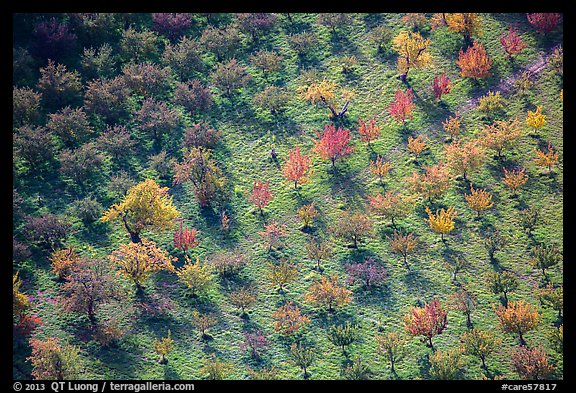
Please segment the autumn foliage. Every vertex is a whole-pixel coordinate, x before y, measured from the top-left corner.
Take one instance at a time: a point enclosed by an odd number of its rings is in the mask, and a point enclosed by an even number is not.
[[[447,311],[443,308],[438,299],[433,299],[430,303],[426,303],[423,307],[410,307],[408,314],[403,317],[403,321],[407,332],[411,337],[422,336],[424,341],[429,347],[434,348],[432,340],[433,337],[442,333],[446,328],[448,323],[447,316]]]
[[[495,310],[496,315],[504,332],[511,333],[515,333],[519,335],[519,341],[521,346],[527,345],[524,339],[524,334],[534,329],[540,324],[541,316],[536,308],[523,300],[520,301],[508,303],[507,308],[500,305]]]
[[[253,203],[259,210],[261,214],[263,213],[262,209],[272,200],[272,194],[269,188],[269,182],[263,182],[258,180],[254,182],[252,191],[249,198]]]
[[[410,88],[403,92],[398,88],[395,93],[394,100],[388,108],[390,115],[397,121],[405,124],[406,120],[413,118],[413,112],[415,105],[413,102],[413,98],[412,89]]]
[[[453,207],[446,209],[442,208],[438,210],[433,214],[429,207],[426,207],[426,211],[429,217],[424,219],[430,226],[433,231],[441,234],[441,238],[444,242],[444,234],[451,232],[454,228],[454,218],[457,213],[455,211]]]
[[[452,85],[450,78],[447,77],[445,72],[436,76],[433,81],[433,92],[436,99],[440,100],[443,95],[447,94],[451,91]]]
[[[286,161],[282,169],[282,173],[286,180],[294,183],[295,190],[299,184],[303,184],[308,182],[308,177],[311,172],[310,168],[311,164],[311,159],[307,156],[300,153],[300,146],[298,146],[294,149],[289,151],[289,157]]]
[[[310,318],[302,314],[298,306],[292,302],[288,302],[272,313],[272,316],[275,322],[274,324],[274,328],[277,333],[287,336],[294,335],[301,331],[304,327],[310,323]]]
[[[370,147],[371,142],[376,140],[380,138],[381,127],[376,125],[375,118],[370,118],[368,125],[363,119],[359,118],[358,123],[358,131],[360,135],[361,142],[367,142]]]
[[[320,280],[310,286],[304,298],[306,302],[307,302],[314,306],[328,307],[328,311],[332,312],[335,307],[343,307],[352,301],[352,292],[348,289],[339,283],[338,275],[333,275],[329,277],[323,275]]]
[[[548,359],[547,353],[541,345],[531,348],[524,346],[514,349],[511,355],[512,364],[516,372],[520,377],[521,379],[530,380],[549,379],[554,372],[555,368]]]
[[[315,145],[312,150],[323,159],[332,161],[332,167],[335,167],[335,161],[339,158],[352,153],[354,149],[349,143],[351,139],[351,134],[349,130],[344,128],[338,127],[337,130],[333,124],[326,124],[324,131],[321,135],[318,131],[316,133],[318,140],[315,141]]]
[[[507,54],[509,58],[520,53],[527,48],[527,45],[520,37],[516,32],[516,29],[510,26],[507,33],[508,34],[502,33],[500,41],[504,50]]]
[[[492,74],[488,71],[492,68],[492,62],[486,52],[486,50],[483,45],[475,41],[472,46],[469,46],[465,52],[460,48],[459,57],[456,63],[461,69],[460,75],[463,77],[469,77],[475,79],[484,78]]]
[[[424,38],[419,33],[415,32],[402,31],[392,41],[394,50],[398,53],[397,68],[401,75],[400,77],[402,81],[406,81],[407,75],[411,68],[423,68],[429,66],[432,61],[431,55],[426,51],[431,43],[430,39]]]
[[[194,248],[198,246],[199,242],[197,238],[199,231],[194,228],[187,227],[183,228],[183,222],[181,219],[179,229],[174,232],[173,241],[175,247],[185,252]]]

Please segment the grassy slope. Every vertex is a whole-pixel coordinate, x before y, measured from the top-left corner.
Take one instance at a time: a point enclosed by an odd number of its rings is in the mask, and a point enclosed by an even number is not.
[[[530,28],[523,15],[484,15],[484,35],[479,38],[494,61],[494,76],[476,85],[459,77],[455,60],[463,39],[443,29],[430,32],[435,68],[411,71],[409,83],[415,94],[416,114],[404,129],[391,119],[386,110],[397,88],[406,88],[396,77],[394,53],[379,56],[366,38],[371,27],[384,22],[398,32],[404,27],[398,14],[374,15],[354,14],[354,24],[335,36],[327,29],[314,23],[315,15],[295,15],[295,21],[318,34],[321,43],[312,63],[322,75],[354,90],[356,95],[347,112],[348,126],[355,131],[357,119],[375,117],[383,132],[371,151],[354,135],[355,154],[337,163],[337,173],[332,173],[328,163],[313,157],[315,172],[297,194],[283,179],[279,166],[269,158],[270,148],[275,147],[281,165],[288,150],[299,144],[306,153],[313,145],[315,130],[321,130],[328,121],[328,109],[311,105],[295,96],[282,119],[276,119],[251,105],[251,97],[267,85],[264,79],[255,74],[253,83],[231,99],[221,98],[207,120],[223,133],[223,141],[213,152],[229,179],[232,232],[225,236],[218,229],[217,212],[199,209],[187,187],[173,187],[174,203],[201,233],[201,245],[190,254],[203,258],[222,249],[239,247],[249,256],[249,265],[237,280],[216,280],[218,284],[205,299],[188,299],[181,295],[174,276],[159,273],[146,289],[172,305],[170,312],[154,317],[138,312],[138,300],[125,312],[135,318],[126,322],[129,333],[116,348],[102,348],[94,342],[79,341],[74,329],[81,329],[82,319],[57,316],[48,302],[39,304],[39,314],[46,323],[43,332],[69,338],[84,349],[87,378],[168,379],[196,379],[207,353],[216,353],[220,359],[235,364],[230,379],[246,379],[246,365],[254,368],[276,366],[282,379],[302,378],[299,369],[286,361],[289,342],[274,333],[271,314],[284,300],[292,300],[313,318],[304,339],[314,344],[321,354],[309,370],[312,379],[338,379],[347,358],[325,338],[330,324],[352,319],[361,326],[361,339],[349,348],[348,360],[359,356],[367,363],[377,379],[399,378],[406,379],[428,378],[428,349],[416,339],[409,339],[409,353],[397,367],[397,377],[389,372],[385,358],[378,352],[375,337],[380,331],[402,331],[401,318],[409,307],[438,297],[442,300],[457,289],[443,263],[457,254],[464,254],[473,266],[459,275],[459,281],[478,297],[478,306],[471,316],[475,326],[494,330],[505,340],[498,352],[486,360],[491,373],[515,377],[510,368],[509,351],[518,344],[512,335],[500,333],[493,308],[499,297],[487,292],[481,275],[493,268],[481,243],[482,229],[492,225],[508,232],[513,240],[505,252],[496,253],[497,263],[516,272],[522,278],[519,290],[509,295],[511,300],[524,299],[539,307],[544,317],[541,326],[525,336],[529,344],[543,343],[549,348],[546,333],[555,321],[555,311],[540,306],[532,288],[540,283],[540,275],[529,266],[529,248],[535,242],[562,242],[562,151],[562,103],[557,99],[562,80],[545,68],[526,99],[514,94],[507,95],[505,118],[517,116],[523,122],[526,112],[541,104],[548,121],[538,137],[525,136],[506,156],[511,163],[526,166],[530,179],[517,198],[512,198],[500,181],[501,175],[496,157],[490,158],[483,170],[470,176],[475,185],[489,189],[494,195],[495,207],[478,220],[464,202],[467,186],[459,178],[447,195],[435,203],[436,207],[454,206],[459,213],[455,228],[444,245],[424,221],[424,205],[419,205],[414,213],[398,224],[400,228],[415,232],[422,242],[417,253],[408,258],[413,270],[407,273],[399,258],[390,252],[385,236],[393,231],[387,222],[377,221],[377,236],[355,250],[333,238],[335,257],[324,263],[324,274],[337,273],[344,278],[344,263],[372,256],[388,269],[389,277],[385,286],[369,291],[354,286],[354,302],[332,316],[302,302],[307,289],[320,275],[306,257],[304,246],[308,238],[295,214],[298,207],[313,200],[321,214],[315,221],[315,232],[323,236],[341,209],[366,207],[366,197],[383,189],[366,169],[374,152],[390,159],[394,167],[385,183],[384,190],[400,190],[404,178],[414,170],[437,162],[446,139],[440,123],[472,97],[485,93],[495,83],[537,59],[538,51],[547,52],[555,42],[544,40]],[[259,234],[264,222],[278,220],[288,226],[289,240],[280,254],[299,265],[299,276],[283,296],[270,287],[265,277],[269,255],[260,245]],[[263,38],[259,45],[276,49],[284,58],[284,71],[275,81],[294,92],[301,81],[302,68],[286,41],[286,30],[279,28],[273,35]],[[254,283],[260,298],[247,319],[241,318],[225,296],[238,284]],[[499,41],[500,33],[514,20],[529,47],[512,65],[505,59]],[[30,260],[19,268],[28,273],[27,293],[42,289],[54,294],[58,288],[45,262],[39,266]],[[272,343],[269,350],[258,363],[240,351],[243,330],[262,329]],[[275,198],[265,210],[265,218],[260,217],[244,195],[255,180],[269,180]],[[549,177],[531,163],[534,148],[550,141],[560,153],[560,164]],[[211,310],[219,317],[219,324],[210,330],[211,340],[202,341],[190,324],[190,313],[194,308]],[[459,335],[466,330],[465,317],[450,310],[448,330],[434,339],[436,347],[442,349],[459,345]],[[543,219],[530,239],[518,229],[518,210],[533,203],[541,209]],[[176,345],[165,367],[156,363],[151,343],[170,328]],[[432,99],[431,80],[443,70],[454,80],[454,89],[439,104]],[[109,238],[91,244],[96,255],[105,255],[127,239],[120,227],[111,227]],[[424,134],[430,139],[430,147],[416,163],[405,147],[408,135]],[[464,135],[471,135],[484,122],[478,111],[463,113]],[[353,54],[360,62],[351,76],[343,75],[334,58]],[[464,378],[479,379],[481,371],[479,359],[467,357]],[[163,247],[174,252],[169,233],[164,236],[149,235]],[[78,232],[69,242],[85,247],[89,242],[81,236],[85,229],[77,223]],[[562,378],[562,356],[551,349],[547,350],[559,367],[557,377]],[[63,212],[67,203],[55,199],[49,210]],[[562,268],[551,269],[552,282],[562,282]],[[236,55],[244,65],[255,47]]]

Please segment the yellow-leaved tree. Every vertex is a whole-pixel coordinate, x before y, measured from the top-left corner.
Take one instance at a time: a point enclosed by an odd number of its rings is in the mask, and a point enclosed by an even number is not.
[[[172,197],[168,195],[168,187],[160,187],[153,179],[147,179],[129,189],[122,202],[112,205],[104,214],[100,219],[104,222],[121,220],[133,243],[141,243],[140,233],[145,229],[152,230],[162,230],[167,229],[175,224],[175,220],[180,214],[172,202]]]
[[[444,241],[444,234],[449,232],[454,229],[454,218],[456,214],[454,207],[451,207],[446,210],[444,208],[437,210],[435,214],[433,214],[429,207],[426,207],[426,211],[429,217],[424,221],[428,222],[432,230],[437,233],[440,233],[442,241]]]
[[[411,68],[423,68],[432,64],[432,56],[425,51],[430,45],[430,39],[424,39],[418,32],[401,31],[393,40],[393,49],[399,54],[397,62],[398,71],[401,72],[400,78],[404,83],[406,81],[408,73]]]

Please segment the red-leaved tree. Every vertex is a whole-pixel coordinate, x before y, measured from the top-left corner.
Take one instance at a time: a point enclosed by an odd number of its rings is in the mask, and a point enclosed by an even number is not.
[[[199,240],[197,238],[199,231],[194,228],[187,227],[183,228],[183,222],[184,221],[180,220],[180,224],[178,230],[174,232],[173,241],[175,247],[185,252],[190,249],[196,248],[199,244]]]
[[[556,28],[560,21],[561,15],[560,13],[527,13],[526,15],[529,23],[536,27],[538,31],[545,33],[549,33]]]
[[[311,159],[307,156],[300,153],[300,147],[298,146],[294,149],[289,151],[289,158],[285,163],[282,172],[286,180],[294,183],[294,188],[297,188],[298,184],[302,184],[307,182],[308,180],[306,175],[309,174],[309,171],[311,163]]]
[[[442,96],[450,92],[452,87],[451,80],[447,77],[445,72],[434,78],[433,85],[433,92],[436,99],[440,100]]]
[[[319,140],[315,141],[315,145],[312,150],[318,154],[322,158],[331,160],[333,168],[335,166],[335,162],[337,158],[344,156],[353,152],[353,147],[348,145],[351,138],[351,134],[349,130],[344,128],[339,128],[337,130],[333,124],[327,124],[323,133],[321,135],[317,130],[316,134]]]
[[[253,185],[253,189],[251,194],[250,194],[249,198],[259,210],[261,215],[263,214],[262,210],[269,202],[272,198],[272,194],[269,189],[269,182],[256,181]]]
[[[441,305],[438,299],[433,299],[430,303],[426,303],[423,307],[411,307],[408,314],[403,317],[406,331],[412,336],[423,336],[423,341],[428,343],[426,344],[434,350],[432,339],[433,337],[442,333],[447,328],[447,312]]]
[[[413,117],[412,113],[415,106],[413,102],[413,98],[412,89],[409,89],[405,92],[403,92],[398,88],[395,93],[394,100],[390,105],[388,109],[391,116],[396,120],[405,124],[406,120],[407,120]]]
[[[516,28],[510,26],[507,34],[503,32],[501,36],[500,41],[503,47],[504,51],[508,54],[508,58],[512,58],[512,56],[520,53],[527,48],[527,45],[516,32]]]

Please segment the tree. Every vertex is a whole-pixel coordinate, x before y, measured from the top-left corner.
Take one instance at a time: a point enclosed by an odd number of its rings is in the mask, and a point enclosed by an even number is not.
[[[344,324],[331,326],[328,331],[328,340],[336,346],[341,347],[344,354],[346,354],[346,347],[357,341],[358,337],[358,326],[346,321]]]
[[[288,153],[289,157],[286,161],[282,169],[282,173],[286,180],[294,183],[294,189],[297,189],[298,184],[304,184],[309,181],[308,177],[312,172],[310,168],[311,164],[311,158],[300,153],[300,146],[296,146],[296,148],[289,151]]]
[[[83,53],[80,62],[82,69],[82,73],[86,80],[98,78],[102,77],[107,78],[112,77],[116,72],[116,61],[113,54],[113,50],[111,45],[107,43],[103,43],[97,50],[92,47],[83,49]]]
[[[519,281],[516,275],[509,271],[502,271],[500,272],[490,272],[486,273],[485,281],[488,287],[492,293],[498,294],[502,293],[504,297],[504,306],[508,308],[508,293],[516,290],[519,286]]]
[[[451,186],[451,176],[445,163],[440,162],[433,166],[428,166],[424,168],[424,174],[419,174],[418,172],[414,171],[411,176],[404,178],[411,190],[416,193],[425,198],[430,202],[433,198],[437,198],[443,195]]]
[[[122,293],[120,289],[115,283],[115,278],[111,272],[111,267],[106,261],[98,259],[79,258],[70,268],[68,273],[63,277],[67,280],[60,288],[60,296],[59,300],[60,304],[66,312],[74,312],[84,314],[88,317],[92,331],[96,328],[97,320],[96,316],[101,305],[108,303],[112,300],[117,300],[121,299]]]
[[[553,167],[558,163],[559,155],[557,151],[555,151],[549,142],[547,146],[547,151],[534,149],[536,154],[534,161],[537,166],[544,167],[548,167],[548,172],[551,173]]]
[[[352,241],[352,248],[358,248],[358,243],[362,241],[366,237],[371,237],[374,231],[373,226],[373,221],[367,216],[361,212],[343,211],[338,220],[332,229],[335,236],[346,241]]]
[[[503,183],[509,188],[513,195],[517,195],[518,190],[527,182],[528,176],[525,171],[525,168],[513,168],[512,170],[508,170],[504,167],[504,172]]]
[[[482,19],[478,13],[445,13],[445,22],[449,30],[462,34],[465,42],[468,44],[472,36],[478,36],[482,35],[482,29],[483,23]]]
[[[230,364],[220,361],[216,358],[215,354],[211,354],[199,371],[203,374],[207,374],[207,380],[223,380],[230,372],[232,368]]]
[[[192,15],[188,13],[152,13],[153,28],[173,41],[187,32],[191,28],[193,21]]]
[[[162,270],[175,271],[172,263],[175,259],[162,250],[157,247],[155,242],[142,238],[139,242],[126,244],[121,244],[119,249],[112,252],[109,256],[111,263],[119,267],[121,274],[133,282],[139,290],[143,287],[143,284],[153,272]]]
[[[111,123],[118,120],[122,117],[126,116],[129,112],[128,99],[130,95],[130,90],[125,77],[120,75],[110,79],[102,78],[91,80],[86,83],[84,102],[84,106],[87,112],[103,117],[107,122]]]
[[[551,307],[554,310],[558,312],[558,318],[562,318],[563,304],[563,286],[559,286],[555,287],[551,282],[549,282],[545,287],[536,289],[536,293],[540,300],[541,304]]]
[[[455,63],[461,68],[460,76],[473,78],[476,82],[479,78],[484,78],[492,74],[488,71],[492,68],[492,62],[486,52],[486,50],[483,45],[475,41],[464,52],[461,48],[459,54],[459,58]]]
[[[268,263],[268,267],[267,278],[269,279],[272,286],[279,286],[279,291],[284,292],[284,287],[295,280],[298,274],[297,266],[285,260],[281,260],[278,264]]]
[[[270,111],[271,115],[276,115],[280,114],[284,112],[289,102],[292,98],[292,95],[285,88],[272,85],[268,86],[258,93],[254,95],[253,100],[254,104],[262,109]]]
[[[549,362],[547,354],[544,348],[540,345],[539,345],[530,349],[524,346],[512,349],[511,358],[513,367],[516,372],[522,379],[529,380],[549,379],[555,370],[555,367]]]
[[[493,261],[495,252],[499,250],[503,250],[508,243],[508,238],[503,235],[499,229],[495,229],[497,230],[492,230],[486,231],[486,234],[483,240],[483,244],[488,252],[489,257],[491,261]]]
[[[529,206],[519,212],[520,224],[525,231],[527,231],[529,236],[531,236],[534,229],[540,218],[540,213],[538,209],[534,206]]]
[[[404,264],[409,271],[410,267],[407,261],[407,255],[413,251],[416,247],[418,243],[418,239],[413,232],[406,234],[394,230],[392,237],[386,236],[386,237],[390,244],[390,248],[393,253],[401,254],[403,256],[403,260]]]
[[[402,318],[407,332],[411,337],[423,336],[422,341],[426,343],[430,348],[434,349],[432,338],[437,335],[441,334],[446,329],[448,321],[447,318],[447,311],[443,308],[438,299],[434,299],[429,303],[425,303],[423,307],[414,306],[409,308],[408,314],[407,314]]]
[[[314,217],[318,216],[318,211],[315,209],[314,202],[313,202],[308,205],[304,205],[297,210],[297,214],[300,219],[301,219],[303,223],[305,228],[309,228],[311,225]]]
[[[395,373],[395,364],[399,361],[405,356],[406,352],[406,340],[400,336],[400,334],[393,332],[387,332],[389,333],[375,336],[376,340],[378,343],[379,350],[385,354],[388,359],[390,363],[390,369],[392,373]]]
[[[467,202],[469,207],[476,212],[478,217],[480,216],[481,212],[493,206],[492,198],[492,194],[486,190],[480,189],[474,189],[471,183],[470,188],[470,194],[465,194],[465,198]]]
[[[413,209],[415,201],[413,197],[400,194],[394,191],[389,191],[384,194],[377,194],[374,196],[367,196],[370,208],[373,212],[391,220],[392,226],[396,227],[395,219],[403,218],[409,215]]]
[[[120,203],[114,204],[105,212],[101,219],[104,222],[121,220],[133,243],[139,243],[141,240],[140,235],[143,230],[147,229],[155,232],[167,229],[171,227],[178,216],[179,212],[174,206],[172,202],[172,197],[168,195],[169,187],[160,187],[153,179],[146,179],[146,180],[131,187],[126,195]]]
[[[30,345],[32,349],[31,355],[26,359],[32,363],[33,370],[31,374],[34,379],[41,380],[73,380],[81,376],[82,364],[79,347],[66,343],[62,345],[56,337],[49,337],[44,340],[34,337],[30,339]]]
[[[462,348],[457,347],[444,350],[437,350],[429,355],[430,369],[430,373],[432,377],[438,380],[455,380],[461,372],[464,365],[464,361],[462,358]]]
[[[48,20],[41,21],[34,26],[33,35],[34,39],[32,46],[34,53],[42,58],[61,59],[67,54],[74,53],[77,43],[77,37],[75,33],[70,32],[70,26],[68,22],[60,22],[53,17]]]
[[[69,106],[66,106],[55,113],[47,115],[49,118],[46,124],[48,130],[59,137],[66,146],[73,146],[87,140],[95,132],[90,125],[88,117],[82,108],[73,109]]]
[[[532,257],[530,262],[533,267],[542,271],[542,274],[546,280],[547,279],[546,270],[558,264],[562,261],[562,254],[559,248],[556,244],[544,245],[546,244],[539,244],[531,249],[531,253]]]
[[[146,98],[143,102],[140,110],[135,113],[135,118],[139,125],[139,129],[145,133],[150,135],[157,143],[161,142],[163,135],[168,135],[173,134],[178,127],[180,122],[180,113],[173,109],[169,108],[165,102],[156,100],[152,98]]]
[[[522,130],[520,129],[518,120],[515,118],[509,121],[501,120],[497,120],[492,124],[485,126],[481,129],[482,135],[478,138],[481,145],[488,149],[493,150],[498,154],[498,158],[502,158],[502,154],[505,149],[510,149],[513,145],[523,134]]]
[[[221,61],[225,58],[230,58],[234,56],[241,40],[238,29],[234,24],[230,24],[221,28],[210,25],[203,30],[199,41],[204,48],[216,56],[217,61]]]
[[[302,314],[299,307],[290,301],[277,309],[272,313],[272,317],[274,320],[274,328],[277,333],[286,336],[295,336],[300,332],[311,322],[309,317]]]
[[[174,84],[174,79],[173,72],[170,67],[163,67],[157,63],[149,61],[139,63],[131,62],[123,66],[122,70],[123,78],[127,87],[134,93],[148,98],[155,97],[160,99],[166,96],[168,92],[168,88]]]
[[[217,162],[212,157],[212,150],[202,147],[190,147],[184,154],[183,160],[174,164],[174,184],[180,184],[190,182],[192,185],[194,194],[200,206],[205,207],[209,206],[216,197],[221,193],[226,180],[222,175],[222,170],[217,166]]]
[[[379,155],[375,160],[370,160],[369,169],[370,173],[378,177],[381,185],[383,184],[383,177],[386,176],[392,167],[391,163],[385,160],[385,158]]]
[[[331,248],[328,243],[329,242],[323,241],[319,241],[315,238],[312,238],[309,243],[306,244],[307,257],[316,261],[317,269],[319,272],[321,269],[320,264],[322,260],[329,259],[333,253]]]
[[[433,214],[429,207],[426,207],[426,211],[429,217],[424,219],[429,224],[431,229],[435,232],[441,234],[442,241],[444,241],[444,234],[451,232],[454,228],[454,218],[457,214],[453,207],[446,209],[443,208],[439,210],[436,210],[435,214]]]
[[[309,101],[313,104],[320,102],[330,110],[333,119],[342,119],[346,112],[350,101],[353,95],[351,91],[342,89],[341,94],[342,98],[345,102],[342,108],[338,113],[335,109],[337,105],[336,96],[336,83],[324,79],[320,82],[316,81],[312,82],[309,86],[303,87],[301,90],[305,100]]]
[[[462,286],[458,284],[457,275],[459,273],[465,269],[470,267],[471,265],[468,259],[461,255],[457,255],[454,257],[449,258],[444,261],[444,265],[452,274],[452,279],[455,285]]]
[[[133,149],[137,146],[137,141],[131,138],[131,134],[125,126],[121,125],[115,125],[113,126],[107,125],[106,128],[99,136],[96,140],[96,147],[101,150],[110,154],[114,160],[118,161],[126,159],[129,155],[133,153]]]
[[[452,139],[455,139],[458,134],[459,134],[461,127],[461,122],[462,118],[459,116],[451,116],[448,118],[442,123],[444,131],[451,135]]]
[[[415,158],[418,159],[418,157],[424,150],[428,148],[428,146],[426,143],[427,138],[425,139],[422,134],[419,134],[415,139],[411,136],[408,137],[408,141],[407,146],[409,151],[414,154]]]
[[[335,161],[339,158],[352,153],[355,149],[349,145],[351,137],[350,131],[347,129],[339,127],[337,130],[333,124],[326,124],[322,134],[316,131],[317,140],[315,141],[315,145],[312,149],[315,153],[319,155],[322,159],[327,160],[329,159],[332,163],[332,168],[335,168]]]
[[[266,78],[267,78],[269,74],[274,73],[281,71],[282,67],[282,63],[283,57],[275,52],[268,51],[264,49],[261,49],[254,54],[249,57],[251,64],[255,66],[261,70]]]
[[[387,270],[373,259],[369,257],[362,263],[354,263],[350,264],[345,267],[348,274],[347,284],[354,284],[359,282],[364,286],[369,288],[373,286],[377,286],[382,284],[388,276]]]
[[[533,129],[533,133],[537,135],[537,129],[542,128],[546,123],[546,115],[542,114],[542,106],[537,106],[535,111],[527,111],[526,124]]]
[[[392,40],[393,38],[393,31],[390,27],[383,25],[378,25],[371,30],[369,34],[368,39],[371,43],[377,46],[377,52],[381,54],[384,50]]]
[[[301,368],[304,373],[305,380],[308,377],[307,368],[311,366],[316,356],[316,351],[311,347],[307,347],[300,343],[293,343],[290,347],[290,352],[289,352],[291,360],[299,367]]]
[[[181,82],[176,82],[171,101],[175,104],[181,106],[193,115],[201,114],[206,112],[213,106],[213,96],[209,89],[203,85],[201,81],[196,79],[194,79]]]
[[[120,52],[125,60],[132,60],[135,62],[139,62],[148,59],[154,59],[158,58],[160,38],[156,33],[145,28],[140,31],[138,31],[131,26],[122,31],[122,35],[119,42],[119,46]]]
[[[25,336],[31,333],[33,329],[37,327],[41,323],[41,319],[33,315],[27,313],[31,305],[27,295],[20,291],[20,288],[22,284],[22,280],[18,276],[18,272],[13,275],[13,283],[12,287],[13,293],[13,305],[12,309],[13,313],[13,326],[17,331]]]
[[[512,27],[508,27],[508,33],[506,34],[503,32],[501,36],[500,41],[504,50],[507,54],[509,59],[512,59],[512,56],[519,54],[527,48],[527,45],[516,32],[516,28]]]
[[[283,239],[287,236],[286,227],[285,225],[277,223],[278,222],[274,221],[264,226],[265,230],[258,233],[265,241],[265,246],[269,253],[274,248],[279,248],[283,247]]]
[[[186,286],[187,294],[193,297],[199,296],[208,292],[213,284],[213,278],[209,266],[205,264],[201,264],[198,256],[193,264],[188,256],[185,255],[185,264],[179,269],[175,271],[180,281]]]
[[[101,167],[104,162],[105,158],[98,150],[95,142],[88,142],[73,150],[62,150],[59,156],[60,166],[60,172],[63,177],[68,178],[77,184],[82,188],[86,187],[86,182],[92,177],[101,173]]]
[[[401,31],[392,41],[394,50],[398,53],[397,68],[400,73],[401,73],[400,78],[403,82],[406,82],[408,73],[412,68],[416,69],[426,67],[430,65],[432,61],[432,56],[426,51],[431,43],[430,39],[424,39],[419,33],[415,32]]]
[[[240,346],[241,350],[244,351],[249,350],[252,357],[256,359],[261,359],[261,351],[265,350],[270,344],[270,343],[262,333],[259,330],[255,332],[244,332],[244,342]]]
[[[444,151],[445,157],[448,167],[457,174],[462,175],[463,180],[467,180],[466,175],[481,168],[485,158],[485,151],[477,140],[473,139],[465,142],[460,141],[453,141],[448,145],[444,145]]]
[[[471,315],[472,311],[476,308],[476,297],[468,291],[464,289],[459,290],[450,295],[448,300],[450,308],[463,313],[466,317],[467,326],[468,328],[472,327]]]
[[[388,110],[390,114],[396,121],[400,122],[405,126],[406,120],[410,119],[414,116],[412,113],[416,105],[413,102],[413,98],[412,89],[410,88],[403,92],[399,89],[396,90],[393,102],[389,105]]]
[[[161,364],[165,364],[169,361],[165,358],[172,350],[173,345],[174,341],[171,337],[171,332],[169,328],[168,330],[167,336],[159,339],[155,340],[153,344],[155,352],[161,357],[157,362]]]
[[[246,314],[246,309],[251,308],[256,302],[257,296],[253,288],[246,287],[242,287],[230,293],[229,297],[230,303],[241,310],[242,315]]]
[[[350,14],[346,13],[320,13],[317,18],[317,23],[318,23],[327,27],[330,28],[333,34],[336,34],[337,32],[336,28],[349,25],[353,23],[353,19],[351,18]]]
[[[368,380],[373,373],[370,369],[368,365],[363,362],[360,356],[357,356],[353,362],[344,368],[343,373],[344,377],[348,380]]]
[[[375,117],[370,119],[368,125],[364,120],[360,118],[358,120],[358,131],[360,135],[361,142],[367,142],[368,146],[371,146],[371,142],[376,140],[380,138],[381,132],[381,127],[376,125]]]
[[[318,36],[312,32],[306,31],[301,33],[291,34],[287,36],[287,41],[290,46],[297,54],[300,59],[305,56],[314,50],[318,46],[319,42]]]
[[[13,135],[13,148],[15,160],[23,160],[31,170],[36,172],[48,166],[52,162],[55,149],[52,133],[42,126],[35,127],[27,126],[21,126]]]
[[[25,235],[32,243],[35,243],[42,247],[48,247],[53,250],[59,247],[66,238],[68,237],[71,226],[69,222],[62,217],[51,213],[48,213],[38,217],[34,216],[27,218],[23,231]]]
[[[323,307],[328,306],[328,311],[333,312],[335,307],[343,307],[352,301],[352,293],[350,290],[339,284],[337,275],[333,275],[329,277],[323,276],[316,282],[309,287],[308,291],[305,295],[305,301],[315,306],[321,306]]]
[[[442,96],[449,93],[451,91],[452,85],[451,79],[447,77],[445,71],[441,74],[436,76],[433,81],[433,87],[432,85],[434,95],[437,100],[441,100]]]
[[[206,330],[214,326],[218,323],[218,320],[211,314],[206,313],[206,314],[198,312],[197,310],[193,310],[191,314],[192,320],[192,324],[195,328],[199,330],[202,338],[207,338]]]
[[[463,333],[460,338],[463,343],[464,353],[474,356],[480,357],[482,364],[482,368],[487,369],[486,362],[486,357],[495,352],[502,345],[502,339],[496,336],[493,331],[487,330],[482,330],[473,328],[468,331]]]
[[[511,302],[505,307],[501,305],[494,309],[503,331],[507,333],[518,333],[520,346],[525,346],[526,344],[523,335],[528,332],[534,329],[540,324],[541,316],[535,307],[523,300],[515,302]]]
[[[235,58],[233,58],[227,62],[219,63],[217,64],[215,70],[209,75],[214,85],[223,92],[225,96],[230,96],[234,92],[248,85],[252,78],[251,74],[247,73],[247,68],[240,65]]]
[[[529,23],[535,27],[540,32],[545,34],[549,33],[555,29],[559,23],[561,18],[561,13],[526,13],[527,18]]]
[[[263,209],[273,198],[272,194],[269,189],[269,182],[263,182],[259,180],[254,182],[252,191],[249,198],[253,203],[259,210],[261,215],[263,215]]]
[[[52,59],[48,59],[48,64],[44,67],[40,68],[40,77],[37,86],[42,95],[42,101],[44,108],[53,111],[61,108],[67,105],[73,105],[77,104],[82,94],[82,84],[79,71],[68,71],[65,65],[55,63]]]
[[[41,94],[28,87],[22,87],[22,88],[14,86],[13,89],[13,125],[21,127],[25,125],[36,124],[40,120],[40,116]]]
[[[278,17],[276,14],[270,13],[236,13],[236,21],[239,30],[246,34],[250,34],[253,40],[255,41],[259,35],[267,33],[273,29]]]
[[[199,240],[197,239],[199,231],[194,228],[187,227],[183,229],[183,221],[184,220],[180,219],[180,224],[179,229],[174,232],[173,239],[173,243],[176,248],[186,252],[189,250],[193,249],[199,245]]]
[[[504,101],[499,91],[493,92],[488,90],[488,93],[478,99],[478,103],[477,110],[483,113],[488,116],[504,109]]]
[[[208,259],[209,263],[216,272],[223,276],[231,276],[240,273],[243,268],[247,265],[246,259],[246,255],[240,251],[224,251],[222,252],[215,253]]]

